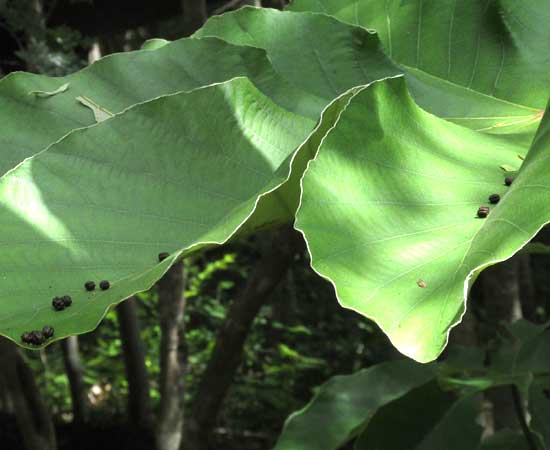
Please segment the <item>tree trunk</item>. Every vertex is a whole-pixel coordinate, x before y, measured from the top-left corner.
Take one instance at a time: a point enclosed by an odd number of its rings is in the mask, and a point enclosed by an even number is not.
[[[180,366],[180,357],[179,350],[183,321],[183,313],[185,309],[183,263],[179,260],[172,267],[158,282],[160,324],[161,330],[160,357],[160,405],[156,428],[156,450],[178,450],[181,444],[183,428],[183,380],[184,368]]]
[[[129,387],[128,411],[131,422],[141,427],[150,428],[151,424],[151,411],[148,374],[145,363],[145,355],[144,346],[140,334],[140,327],[135,299],[132,297],[117,305],[116,309],[123,349],[123,353],[127,378]]]
[[[79,351],[78,337],[74,336],[70,336],[61,342],[65,367],[69,382],[74,418],[74,423],[81,425],[87,423],[88,413],[88,404],[85,385],[83,379],[83,369],[80,358]]]
[[[521,303],[521,311],[524,318],[535,323],[540,322],[541,317],[539,316],[538,311],[539,306],[541,306],[540,301],[536,296],[535,291],[533,272],[531,268],[531,255],[527,254],[519,254],[515,256],[519,259],[519,279]]]
[[[128,410],[129,417],[131,422],[141,427],[150,428],[152,418],[150,401],[149,382],[145,361],[145,355],[144,346],[140,334],[140,327],[137,312],[137,306],[134,298],[130,298],[117,305],[116,311],[120,329],[126,375],[129,387]],[[89,57],[90,63],[99,58],[104,54],[121,50],[122,46],[115,36],[111,36],[102,39],[94,45],[94,52],[90,52]]]
[[[262,306],[266,303],[275,288],[284,277],[292,261],[296,245],[297,233],[290,228],[279,231],[271,242],[269,250],[265,252],[249,276],[246,287],[230,307],[227,317],[218,334],[213,352],[202,378],[194,402],[192,412],[188,420],[183,448],[190,450],[202,450],[208,448],[208,437],[214,426],[219,411],[241,361],[244,344],[254,319]]]
[[[41,397],[36,385],[33,373],[18,350],[16,345],[4,338],[0,338],[0,360],[3,368],[0,374],[3,378],[4,384],[9,391],[14,408],[18,427],[26,450],[53,450],[57,448],[54,426],[48,410]]]
[[[0,413],[9,415],[13,415],[14,411],[13,403],[10,394],[8,387],[5,382],[2,376],[0,376]]]
[[[206,0],[182,0],[183,17],[184,25],[184,32],[186,36],[191,35],[203,25],[207,18]]]

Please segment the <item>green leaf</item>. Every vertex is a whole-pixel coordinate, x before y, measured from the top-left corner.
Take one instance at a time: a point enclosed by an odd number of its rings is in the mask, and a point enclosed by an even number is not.
[[[439,386],[437,381],[433,380],[428,383],[412,390],[403,396],[380,408],[368,422],[355,443],[355,450],[388,450],[415,449],[417,446],[455,402],[455,397],[453,393],[443,391]]]
[[[450,450],[474,449],[478,447],[481,437],[483,429],[477,422],[481,407],[482,399],[479,395],[472,394],[460,399],[455,403],[417,447],[418,450],[437,450],[441,449]]]
[[[317,98],[318,105],[312,104],[306,108],[317,118],[320,110],[319,105],[325,106],[334,99],[350,89],[402,73],[384,54],[378,37],[361,28],[344,24],[331,17],[317,14],[284,12],[268,9],[245,7],[234,12],[212,17],[194,36],[201,37],[217,37],[236,45],[245,45],[257,47],[265,50],[276,72],[302,90]]]
[[[289,49],[289,37],[285,33],[266,36],[266,50],[250,47],[235,47],[216,38],[186,39],[167,44],[156,50],[113,55],[64,80],[71,83],[71,95],[54,96],[45,103],[30,102],[21,96],[30,85],[44,89],[61,80],[27,74],[12,75],[0,81],[0,101],[5,100],[6,108],[0,109],[0,117],[7,125],[1,148],[8,157],[0,165],[0,173],[7,172],[2,206],[9,218],[6,233],[22,248],[30,246],[33,239],[49,250],[38,252],[41,265],[35,265],[36,251],[10,267],[10,277],[5,279],[7,291],[26,299],[6,308],[7,313],[0,321],[0,331],[15,340],[26,329],[40,327],[46,318],[54,326],[58,315],[36,313],[39,304],[48,311],[43,299],[31,293],[60,289],[69,280],[60,250],[64,247],[72,267],[92,268],[104,278],[119,280],[131,275],[137,280],[127,284],[116,296],[114,288],[95,309],[87,307],[71,325],[64,321],[56,331],[58,337],[90,329],[109,306],[132,293],[148,288],[167,267],[144,274],[149,268],[137,256],[130,265],[127,255],[117,262],[92,251],[97,231],[91,224],[75,226],[67,208],[62,214],[49,204],[74,204],[70,198],[104,198],[95,194],[103,189],[111,192],[108,201],[113,211],[126,210],[127,199],[120,189],[112,189],[111,176],[99,175],[95,183],[84,184],[86,165],[66,163],[69,153],[66,149],[54,173],[65,172],[64,163],[73,170],[75,182],[63,185],[51,183],[47,201],[41,199],[46,182],[28,169],[56,157],[61,148],[73,147],[76,156],[86,148],[84,162],[93,159],[98,166],[116,164],[120,171],[127,159],[159,158],[156,175],[161,180],[171,155],[165,151],[177,152],[180,141],[185,142],[186,165],[201,182],[229,180],[218,173],[228,162],[214,158],[214,148],[204,148],[200,135],[218,134],[234,144],[237,137],[253,144],[254,149],[242,170],[256,171],[258,162],[266,159],[272,178],[261,186],[243,181],[242,187],[230,182],[218,191],[244,203],[229,202],[213,214],[205,204],[197,210],[191,193],[180,192],[187,200],[179,204],[171,216],[172,226],[186,222],[202,225],[200,236],[184,230],[165,247],[171,251],[198,249],[214,233],[213,242],[222,242],[235,234],[248,233],[259,228],[292,221],[300,199],[299,181],[308,161],[315,153],[319,143],[354,93],[354,87],[398,71],[384,55],[376,37],[363,30],[321,15],[265,12],[257,12],[245,20],[258,24],[256,17],[272,19],[304,40]],[[250,106],[258,123],[243,129],[226,107],[225,116],[216,123],[209,107],[187,103],[189,110],[163,124],[141,118],[141,111],[156,111],[156,106],[127,110],[133,105],[148,101],[163,105],[160,96],[181,91],[189,91],[245,74],[266,97],[257,104],[269,104],[263,114]],[[154,212],[140,239],[127,241],[127,252],[140,253],[139,247],[167,236],[153,219],[158,216],[161,226],[167,225],[163,215]],[[127,224],[104,218],[109,225],[109,239],[100,238],[100,242],[124,242]],[[28,186],[41,185],[31,193],[19,194],[22,186],[13,187],[16,179],[23,179]],[[90,132],[66,134],[109,117],[113,112],[115,117],[96,126]],[[150,194],[143,186],[143,195],[157,195],[155,202],[165,215],[161,192],[155,187]],[[36,206],[32,210],[16,203],[19,195],[29,196]],[[9,172],[25,159],[57,141],[42,154]],[[22,279],[28,280],[30,272],[37,281],[30,287],[19,287]],[[91,220],[93,214],[85,209],[70,213]],[[223,232],[211,217],[225,214]],[[255,186],[246,199],[237,195],[251,185]],[[188,218],[192,211],[209,219],[196,221]],[[49,258],[51,248],[56,248],[55,259],[44,264],[42,257]],[[317,28],[319,41],[308,40],[309,32]],[[191,135],[199,134],[193,147],[183,129]],[[35,125],[24,134],[20,130],[27,122]],[[13,217],[27,226],[13,226]],[[67,240],[82,250],[75,251],[72,244],[58,244]],[[127,114],[134,119],[126,123],[122,117]],[[309,60],[302,63],[301,54],[308,55]],[[193,206],[181,211],[187,202]],[[228,152],[237,151],[229,144]]]
[[[94,115],[80,104],[77,97],[88,97],[107,111],[118,113],[133,105],[167,94],[190,90],[231,79],[237,76],[247,76],[264,92],[276,99],[292,94],[298,99],[304,96],[299,95],[274,73],[265,53],[258,49],[232,46],[218,39],[181,39],[154,51],[139,51],[108,56],[77,73],[61,78],[56,78],[26,73],[13,73],[0,80],[0,120],[2,127],[0,138],[0,148],[2,155],[0,162],[0,176],[27,158],[36,154],[74,129],[92,125],[97,121]],[[61,82],[71,87],[61,95],[55,95],[46,99],[28,95],[29,91],[38,90],[46,92],[57,90]]]
[[[544,449],[550,449],[550,422],[548,418],[550,415],[550,376],[542,377],[534,381],[530,387],[528,400],[529,412],[531,416],[530,428],[536,433],[538,438],[544,443]]]
[[[523,373],[546,374],[550,374],[550,363],[544,355],[550,353],[550,329],[547,324],[541,325],[536,325],[525,320],[519,320],[508,326],[508,331],[509,335],[503,335],[498,343],[498,347],[491,355],[491,370],[503,374],[507,374],[514,375]]]
[[[526,440],[524,435],[517,431],[507,430],[501,430],[496,433],[485,440],[481,446],[481,450],[531,450]]]
[[[452,450],[477,449],[481,438],[482,428],[475,422],[480,412],[481,400],[479,395],[471,394],[459,399],[441,390],[436,383],[430,383],[411,392],[405,396],[389,404],[380,410],[367,425],[355,444],[355,450],[400,450],[404,449],[417,450]]]
[[[294,155],[290,163],[291,172],[287,180],[276,190],[260,198],[256,208],[250,218],[239,231],[239,235],[246,234],[264,227],[293,222],[300,202],[301,191],[300,182],[308,163],[315,155],[323,138],[334,125],[342,111],[356,92],[356,89],[352,89],[336,99],[326,109],[322,114],[320,122],[314,131]]]
[[[295,11],[315,11],[332,15],[343,21],[376,30],[384,44],[387,54],[400,65],[407,74],[411,93],[420,106],[436,115],[470,128],[500,134],[510,135],[525,145],[529,145],[550,95],[550,59],[547,55],[547,44],[550,40],[550,32],[547,24],[550,18],[550,4],[544,0],[483,2],[478,0],[445,0],[437,1],[415,0],[295,0],[289,9]]]
[[[403,396],[413,389],[425,384],[434,378],[435,370],[433,366],[422,366],[406,360],[402,360],[378,365],[351,375],[334,377],[324,384],[309,405],[289,417],[286,422],[282,433],[274,450],[335,450],[356,436],[368,420],[382,407],[390,402]]]
[[[431,361],[439,355],[447,342],[450,327],[458,323],[464,311],[466,296],[472,283],[483,268],[508,258],[525,245],[550,218],[547,153],[550,142],[550,120],[544,120],[534,144],[512,186],[506,188],[500,164],[517,160],[518,146],[490,134],[478,133],[437,118],[420,109],[408,95],[403,77],[373,84],[355,95],[321,145],[317,157],[311,162],[303,180],[303,196],[296,225],[306,236],[314,270],[334,284],[340,303],[376,321],[400,351],[419,361]],[[476,217],[478,206],[488,204],[488,195],[500,193],[502,198],[486,220]]]
[[[27,160],[0,179],[0,218],[4,239],[0,267],[2,275],[0,332],[16,341],[23,332],[49,325],[55,327],[55,339],[93,329],[109,307],[137,292],[147,289],[164,273],[179,254],[226,241],[251,216],[260,195],[270,193],[288,178],[292,156],[315,127],[315,122],[286,111],[261,94],[248,80],[240,78],[223,84],[160,98],[137,106],[95,126],[74,131],[48,149]],[[72,295],[73,305],[64,311],[55,312],[50,304],[53,296]],[[85,280],[111,281],[110,290],[87,293],[83,286]],[[159,264],[157,254],[166,251],[171,253],[171,257]]]
[[[342,109],[354,93],[354,88],[401,73],[384,54],[378,37],[361,28],[347,25],[327,16],[316,14],[299,14],[268,9],[245,7],[234,12],[212,17],[194,36],[199,37],[216,37],[236,45],[252,46],[265,50],[275,72],[294,86],[302,95],[288,96],[295,99],[295,103],[284,105],[288,109],[308,117],[317,118],[321,110],[331,102],[331,106],[324,111],[321,125],[300,151],[292,163],[292,175],[286,184],[274,194],[261,199],[253,217],[243,228],[242,233],[248,232],[250,227],[256,229],[258,223],[270,223],[264,218],[269,217],[276,223],[293,221],[299,203],[300,191],[299,182],[308,162],[316,153],[319,143],[337,119]]]

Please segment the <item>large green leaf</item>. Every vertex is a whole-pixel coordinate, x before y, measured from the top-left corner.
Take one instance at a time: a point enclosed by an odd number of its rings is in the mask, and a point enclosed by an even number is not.
[[[295,11],[315,11],[332,15],[346,22],[374,29],[378,32],[389,56],[401,65],[407,75],[411,93],[420,106],[439,116],[474,129],[517,136],[519,141],[527,145],[533,136],[550,93],[550,58],[547,50],[550,34],[547,24],[550,17],[550,4],[545,0],[407,0],[295,0],[289,9]]]
[[[299,182],[307,163],[314,155],[321,140],[334,123],[339,113],[352,94],[355,87],[365,85],[400,73],[399,69],[385,56],[377,36],[361,28],[341,23],[333,18],[318,14],[283,12],[275,10],[244,7],[234,12],[212,17],[194,36],[199,37],[216,37],[236,45],[252,46],[265,50],[277,74],[301,91],[308,93],[307,103],[303,96],[295,102],[302,105],[301,114],[316,118],[322,109],[333,100],[332,107],[324,112],[322,124],[298,155],[292,166],[292,176],[284,186],[272,195],[262,198],[254,215],[242,232],[247,232],[250,227],[257,228],[257,223],[270,222],[264,218],[269,216],[274,222],[293,221],[298,204],[300,193]]]
[[[213,17],[194,35],[200,37],[217,37],[236,45],[247,45],[264,49],[276,72],[304,91],[316,95],[323,106],[351,88],[402,73],[384,54],[378,37],[364,29],[342,23],[331,17],[319,14],[284,12],[268,9],[245,7],[231,13]]]
[[[242,15],[227,14],[209,22],[202,35],[213,35],[217,25],[225,23],[234,25],[237,17],[245,21],[241,33],[248,27],[256,29],[270,21],[277,22],[287,33],[270,33],[268,28],[263,30],[264,42],[270,53],[270,61],[266,57],[265,52],[236,37],[227,40],[246,45],[237,47],[214,38],[202,39],[184,39],[163,45],[156,49],[111,55],[75,74],[59,78],[23,73],[11,74],[0,81],[0,121],[4,124],[0,143],[3,156],[0,166],[1,175],[26,158],[41,150],[73,129],[94,124],[94,116],[77,101],[77,97],[86,97],[112,113],[117,113],[135,104],[163,95],[194,89],[240,76],[248,76],[260,90],[288,110],[316,120],[327,105],[350,88],[400,72],[386,57],[377,38],[362,29],[343,24],[331,18],[308,14],[282,13],[269,10],[246,9]],[[310,30],[316,30],[316,37],[322,37],[325,32],[331,39],[306,39]],[[271,61],[285,77],[286,81],[272,70]],[[304,60],[303,55],[312,55]]]
[[[480,412],[481,400],[477,394],[470,394],[458,399],[448,392],[442,391],[435,382],[419,388],[387,405],[378,412],[369,423],[358,438],[354,448],[358,450],[400,450],[404,449],[417,450],[452,450],[475,449],[479,446],[482,430],[476,421]]]
[[[306,236],[314,269],[333,283],[341,304],[375,320],[401,352],[419,361],[430,361],[438,356],[446,344],[450,327],[459,322],[471,282],[483,268],[508,258],[528,242],[539,229],[550,220],[550,211],[547,152],[550,144],[550,121],[545,119],[518,176],[511,187],[506,187],[500,164],[519,165],[517,146],[490,134],[478,133],[437,118],[420,109],[408,95],[403,77],[373,84],[355,95],[321,145],[316,159],[311,162],[303,180],[303,198],[297,217],[297,226]],[[503,198],[486,219],[476,217],[478,206],[488,204],[488,195],[499,193]]]
[[[26,73],[13,73],[0,80],[0,120],[2,127],[0,138],[0,175],[75,129],[95,124],[94,115],[78,101],[77,97],[86,97],[113,113],[118,113],[133,105],[162,95],[191,90],[211,84],[226,81],[237,76],[249,76],[258,87],[273,98],[284,99],[288,95],[296,95],[292,89],[274,73],[264,52],[258,49],[232,46],[218,39],[181,39],[155,51],[139,51],[112,55],[104,58],[81,71],[63,78],[56,78]],[[52,95],[36,95],[41,92],[50,92]],[[65,89],[55,93],[63,85]]]
[[[542,325],[537,325],[524,320],[519,320],[507,327],[507,333],[502,335],[500,340],[496,344],[497,348],[490,354],[491,370],[496,373],[515,375],[519,375],[523,373],[531,373],[539,375],[550,374],[550,363],[544,355],[550,353],[550,331],[548,324]]]
[[[239,235],[249,233],[263,227],[293,222],[300,200],[301,191],[300,182],[309,161],[314,157],[321,142],[328,131],[333,127],[342,111],[355,93],[357,89],[351,89],[332,102],[322,114],[318,126],[294,155],[290,163],[291,172],[286,181],[275,190],[259,198],[256,208],[251,216],[239,231]]]
[[[103,314],[107,306],[151,285],[167,267],[145,274],[150,256],[132,257],[160,238],[170,252],[199,246],[203,242],[223,242],[237,232],[244,234],[263,226],[292,221],[299,202],[299,181],[308,161],[315,153],[319,143],[353,94],[353,87],[398,71],[382,52],[377,38],[366,31],[323,16],[310,14],[278,13],[299,34],[303,24],[335,36],[322,44],[305,40],[290,48],[287,34],[272,35],[269,41],[269,59],[265,50],[249,46],[237,47],[215,38],[185,39],[143,51],[110,56],[74,75],[57,79],[22,73],[9,76],[0,82],[0,117],[7,125],[1,148],[6,155],[0,173],[5,174],[1,207],[9,217],[3,229],[12,244],[4,263],[10,276],[4,279],[6,295],[0,319],[0,331],[15,340],[21,332],[48,322],[57,327],[57,337],[90,329]],[[178,151],[182,142],[186,150],[176,156],[186,158],[185,166],[201,184],[227,182],[219,191],[223,207],[214,202],[207,203],[201,186],[199,198],[191,192],[172,193],[181,203],[170,213],[157,187],[148,194],[143,186],[141,196],[156,195],[155,205],[165,213],[152,213],[140,239],[125,239],[127,223],[115,221],[116,211],[134,208],[123,191],[115,188],[108,172],[98,175],[95,183],[55,184],[45,179],[70,169],[76,180],[87,179],[88,164],[73,161],[67,149],[72,146],[76,158],[83,150],[99,167],[116,165],[118,171],[132,171],[131,158],[142,159],[141,169],[149,168],[145,162],[159,157],[155,173],[161,181],[173,155],[164,150]],[[73,292],[85,280],[78,277],[91,268],[106,279],[118,280],[132,275],[136,280],[101,296],[103,300],[78,312],[79,320],[61,320],[62,315],[53,315],[42,293],[57,291],[72,278],[66,289]],[[178,95],[168,102],[184,101],[189,110],[160,124],[164,114],[162,95],[195,89],[245,74],[265,97],[253,102],[252,87],[245,83],[244,93],[234,95],[238,102],[220,110],[221,119],[205,104],[192,105],[191,99],[212,95],[201,92],[198,97]],[[72,198],[107,198],[114,216],[101,219],[110,226],[108,243],[127,246],[126,255],[105,258],[91,249],[98,240],[95,226],[73,223],[79,215],[85,223],[92,215],[84,205],[84,210],[64,207],[63,215],[51,205],[74,204]],[[270,182],[242,179],[243,186],[236,185],[237,175],[222,171],[235,157],[216,153],[216,147],[207,147],[212,138],[201,138],[214,133],[229,142],[227,152],[246,152],[247,145],[238,150],[235,135],[252,142],[254,150],[241,158],[244,166],[240,170],[264,174],[263,159],[271,171]],[[89,127],[98,118],[80,103],[89,105],[104,118],[117,113],[124,113],[85,132],[70,133],[72,129]],[[177,238],[164,230],[168,213],[174,227],[191,221],[201,233],[183,228]],[[60,157],[56,170],[36,176],[34,166]],[[316,63],[295,64],[302,52],[320,56]],[[12,167],[58,140],[51,148],[11,172]],[[128,110],[132,105],[151,100],[156,104]],[[35,125],[28,133],[20,132],[28,122]],[[158,112],[158,120],[140,118]],[[128,185],[139,184],[137,172]],[[31,195],[22,188],[36,185]],[[9,302],[11,295],[25,300]],[[240,194],[250,187],[245,201]],[[69,276],[67,257],[74,272]],[[26,249],[24,257],[18,253],[17,248]],[[223,227],[216,221],[225,216]],[[189,219],[196,213],[202,220]],[[77,315],[78,302],[71,309]],[[234,91],[244,87],[241,80]],[[19,204],[23,194],[26,206]]]
[[[318,393],[307,407],[291,415],[287,420],[274,450],[335,450],[358,435],[364,426],[381,407],[405,395],[412,390],[426,384],[435,377],[435,368],[431,366],[424,366],[405,360],[381,364],[348,376],[338,376],[331,379],[321,387]]]
[[[404,448],[414,449],[433,428],[449,409],[456,399],[453,393],[444,391],[438,386],[438,381],[434,380],[426,384],[412,390],[405,395],[385,405],[369,420],[355,444],[355,449],[368,450],[400,450]],[[398,434],[395,430],[399,430]]]
[[[542,377],[535,380],[530,387],[528,400],[529,412],[531,416],[530,426],[543,444],[545,449],[550,449],[550,422],[548,419],[550,415],[550,376]]]
[[[287,179],[293,154],[315,128],[315,122],[284,110],[262,94],[246,79],[240,78],[223,84],[161,98],[142,104],[95,126],[74,131],[45,151],[30,158],[0,179],[0,219],[4,238],[1,257],[0,332],[15,340],[25,331],[51,324],[56,330],[56,338],[92,329],[110,305],[152,285],[165,271],[178,253],[227,240],[252,213],[260,195],[270,192]],[[85,293],[84,281],[110,279],[112,288],[104,292]],[[51,306],[52,296],[72,295],[73,306],[56,313]],[[159,265],[157,255],[165,250],[173,255]]]
[[[519,432],[510,430],[501,430],[485,440],[482,445],[480,450],[532,450],[529,446],[524,435]]]

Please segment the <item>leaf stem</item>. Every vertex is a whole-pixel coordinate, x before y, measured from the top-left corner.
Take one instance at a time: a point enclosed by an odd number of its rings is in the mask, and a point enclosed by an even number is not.
[[[529,427],[526,421],[524,407],[523,409],[522,399],[518,388],[515,384],[510,386],[515,410],[521,428],[527,442],[528,446],[530,450],[538,450],[538,446],[536,443],[534,436]]]

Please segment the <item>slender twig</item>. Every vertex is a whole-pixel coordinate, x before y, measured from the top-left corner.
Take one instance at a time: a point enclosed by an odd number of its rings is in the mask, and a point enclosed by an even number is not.
[[[230,0],[230,1],[222,5],[215,10],[214,10],[212,14],[213,16],[221,14],[227,11],[228,10],[233,8],[243,3],[243,0]]]
[[[538,446],[536,443],[534,436],[529,427],[526,421],[522,400],[518,387],[512,384],[511,389],[515,411],[518,418],[519,423],[528,445],[530,450],[538,450]]]

